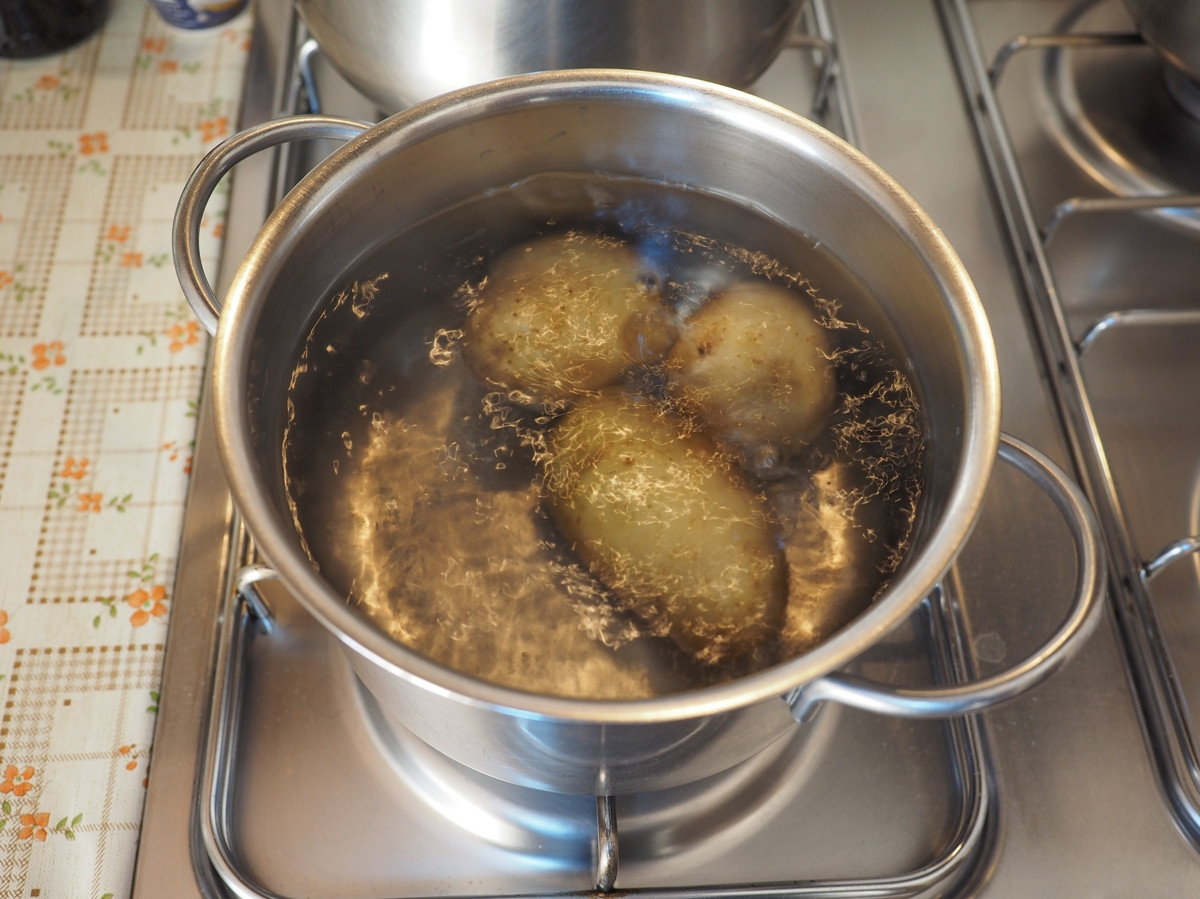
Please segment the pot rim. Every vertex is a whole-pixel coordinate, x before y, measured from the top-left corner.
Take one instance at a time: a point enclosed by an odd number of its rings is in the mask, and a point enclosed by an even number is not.
[[[303,606],[348,647],[393,675],[458,702],[528,719],[555,719],[592,724],[638,724],[716,715],[786,694],[850,662],[910,615],[944,576],[972,530],[990,478],[1000,435],[1000,385],[998,363],[983,306],[963,264],[939,228],[896,181],[854,147],[803,117],[741,91],[679,76],[624,70],[591,69],[517,75],[443,94],[388,118],[342,146],[303,179],[273,211],[253,241],[230,286],[215,338],[212,374],[215,422],[221,456],[235,501],[259,549]],[[318,575],[301,549],[291,522],[281,528],[257,481],[244,399],[253,330],[243,323],[254,320],[262,297],[255,284],[271,278],[282,262],[273,250],[277,236],[301,225],[335,197],[343,170],[366,166],[396,146],[418,141],[491,110],[557,99],[599,101],[618,97],[638,98],[676,107],[703,108],[706,114],[737,116],[737,126],[821,144],[837,153],[846,169],[861,175],[864,188],[883,197],[942,288],[963,343],[965,407],[962,459],[946,505],[923,546],[870,608],[822,643],[797,657],[726,683],[658,697],[621,700],[580,699],[531,693],[486,682],[435,662],[389,638]]]

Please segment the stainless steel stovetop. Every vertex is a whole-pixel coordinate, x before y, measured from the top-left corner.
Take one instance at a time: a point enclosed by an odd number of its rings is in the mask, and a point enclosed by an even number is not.
[[[788,49],[753,91],[808,114],[821,88],[820,60],[834,60],[828,105],[811,114],[858,145],[911,192],[944,231],[976,281],[998,345],[1004,392],[1003,427],[1075,472],[1098,508],[1111,558],[1110,613],[1081,654],[1038,689],[1004,706],[963,722],[911,722],[829,707],[814,728],[698,788],[615,799],[620,864],[597,838],[596,801],[502,788],[457,769],[381,717],[355,681],[334,641],[278,586],[263,585],[270,626],[232,589],[242,563],[253,559],[224,486],[207,417],[198,439],[134,893],[138,897],[364,897],[586,894],[616,870],[616,890],[650,896],[1181,896],[1200,889],[1200,777],[1188,704],[1200,688],[1200,588],[1191,535],[1200,534],[1200,352],[1200,216],[1195,214],[1200,124],[1172,115],[1153,52],[1126,38],[1077,37],[1131,31],[1119,0],[830,0],[810,3],[809,38]],[[1000,670],[1037,647],[1062,619],[1072,588],[1073,550],[1048,501],[1019,476],[999,465],[981,521],[939,598],[858,664],[874,678],[913,685]],[[301,42],[288,0],[259,0],[244,125],[295,108],[301,91],[291,66]],[[268,207],[302,159],[255,158],[238,167],[231,203],[222,290]],[[324,111],[359,117],[373,114],[316,60]],[[1179,194],[1168,212],[1114,208],[1113,193]],[[1118,111],[1168,110],[1166,124],[1121,125]],[[1074,43],[1017,37],[1066,31]]]

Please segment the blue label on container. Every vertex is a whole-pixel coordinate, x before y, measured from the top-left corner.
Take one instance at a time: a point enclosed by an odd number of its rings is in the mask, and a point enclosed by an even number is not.
[[[176,27],[188,29],[202,29],[214,27],[230,20],[246,8],[249,0],[151,0],[152,4],[165,22]]]

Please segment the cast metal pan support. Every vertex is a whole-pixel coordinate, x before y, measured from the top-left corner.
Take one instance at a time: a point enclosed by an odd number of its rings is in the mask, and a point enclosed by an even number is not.
[[[1076,469],[1097,515],[1106,545],[1116,616],[1126,649],[1144,723],[1163,785],[1176,818],[1192,843],[1200,847],[1200,765],[1191,717],[1153,606],[1150,581],[1171,563],[1200,551],[1200,535],[1184,535],[1145,560],[1138,554],[1080,366],[1082,358],[1099,337],[1122,327],[1195,326],[1200,323],[1200,310],[1150,308],[1115,311],[1102,316],[1075,338],[1069,328],[1047,252],[1048,244],[1067,221],[1078,215],[1129,215],[1144,212],[1174,213],[1200,208],[1200,196],[1188,194],[1065,199],[1038,224],[995,90],[1007,60],[1020,49],[1105,48],[1140,42],[1140,36],[1127,34],[1096,35],[1064,34],[1018,36],[1003,47],[990,67],[985,64],[967,0],[938,0],[939,9],[986,166],[994,187],[1047,368]]]
[[[921,605],[930,637],[930,652],[940,686],[921,689],[892,688],[841,673],[820,678],[785,698],[798,722],[806,721],[821,702],[835,701],[886,714],[947,718],[946,726],[962,802],[954,834],[931,863],[903,875],[870,880],[740,885],[667,891],[621,890],[627,895],[686,897],[783,897],[847,896],[912,897],[966,875],[983,843],[989,795],[980,726],[971,713],[1019,695],[1065,662],[1097,623],[1102,604],[1097,600],[1104,586],[1102,552],[1091,512],[1078,488],[1041,454],[1010,438],[1003,439],[1000,458],[1026,475],[1052,499],[1069,527],[1077,552],[1076,596],[1066,620],[1049,640],[1023,663],[990,678],[973,681],[956,600],[942,585]],[[202,838],[215,870],[239,899],[287,899],[258,886],[238,864],[233,811],[237,780],[238,723],[242,712],[244,667],[257,639],[271,640],[274,619],[256,584],[275,575],[260,564],[248,564],[235,574],[226,599],[202,779]],[[597,797],[597,833],[592,855],[597,865],[591,889],[573,895],[583,896],[616,888],[618,874],[618,826],[612,797]]]
[[[257,585],[276,574],[255,561],[240,521],[234,524],[246,564],[230,575],[231,586],[225,599],[200,789],[197,828],[213,867],[231,895],[241,899],[291,899],[260,885],[239,861],[235,810],[238,781],[238,727],[245,701],[245,671],[259,641],[267,642],[273,639],[275,626],[270,607]],[[958,787],[957,816],[950,837],[925,865],[898,875],[867,879],[793,881],[788,883],[736,884],[673,889],[620,889],[620,894],[645,899],[733,899],[752,896],[758,899],[815,899],[819,897],[874,897],[878,899],[906,899],[942,889],[970,875],[985,848],[991,790],[986,760],[986,746],[980,722],[970,714],[945,719],[944,727],[954,769],[947,774]],[[938,689],[952,694],[971,679],[972,670],[959,601],[950,588],[941,586],[919,607]],[[581,899],[617,889],[619,848],[618,824],[613,797],[597,797],[597,832],[591,855],[595,861],[594,882],[576,892],[554,894]],[[474,899],[527,899],[536,894],[507,894],[503,897],[470,897]]]

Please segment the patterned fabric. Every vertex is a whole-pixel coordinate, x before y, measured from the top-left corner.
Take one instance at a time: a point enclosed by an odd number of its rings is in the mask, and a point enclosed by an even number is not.
[[[99,35],[60,55],[25,61],[0,60],[0,696],[0,899],[35,897],[117,898],[130,892],[158,699],[160,674],[207,342],[180,293],[170,256],[171,219],[184,182],[199,159],[236,121],[249,42],[250,16],[200,37],[170,31],[142,0],[115,0],[110,21]],[[223,227],[224,192],[217,191],[203,225],[202,253],[214,271]]]

